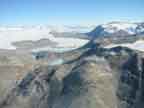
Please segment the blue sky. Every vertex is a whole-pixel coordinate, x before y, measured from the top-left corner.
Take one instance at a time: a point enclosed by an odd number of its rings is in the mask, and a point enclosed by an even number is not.
[[[144,21],[144,0],[0,0],[0,25],[15,25],[24,24],[28,25],[37,24],[64,25],[87,24],[92,24],[96,25],[97,24],[104,23],[112,21],[134,21],[132,22],[139,21]]]

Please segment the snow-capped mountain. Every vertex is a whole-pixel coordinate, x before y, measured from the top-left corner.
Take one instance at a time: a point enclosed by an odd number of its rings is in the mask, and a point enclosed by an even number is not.
[[[104,36],[119,36],[134,35],[144,33],[144,23],[138,23],[122,22],[111,22],[111,23],[99,25],[93,30],[91,32],[87,33],[88,35],[93,37]]]

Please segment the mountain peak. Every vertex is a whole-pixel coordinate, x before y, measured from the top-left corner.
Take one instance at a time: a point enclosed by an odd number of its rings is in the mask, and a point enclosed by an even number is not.
[[[117,36],[121,36],[134,35],[140,34],[144,32],[144,28],[143,23],[138,23],[124,22],[115,21],[105,24],[99,25],[92,31],[88,33],[88,35],[93,37],[104,36],[113,36],[113,35]]]

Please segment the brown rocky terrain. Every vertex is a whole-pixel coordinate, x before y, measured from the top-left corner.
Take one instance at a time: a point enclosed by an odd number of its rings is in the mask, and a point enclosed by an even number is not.
[[[30,65],[27,63],[28,67],[23,67],[15,68],[17,67],[7,68],[1,67],[1,73],[0,73],[3,77],[2,82],[6,87],[6,91],[0,92],[0,108],[143,108],[143,62],[143,53],[142,53],[128,49],[129,48],[118,47],[110,49],[106,49],[102,48],[97,44],[91,42],[79,49],[69,52],[57,55],[59,57],[63,59],[64,61],[58,64],[54,65],[49,65],[52,61],[47,64],[42,64],[44,63],[40,60],[34,62],[40,61],[40,63],[28,68]],[[16,79],[16,72],[20,70],[24,70],[26,74],[24,74],[20,80],[13,84],[5,84],[9,81],[3,79],[10,77],[14,77],[11,79]],[[13,72],[15,74],[9,74]]]

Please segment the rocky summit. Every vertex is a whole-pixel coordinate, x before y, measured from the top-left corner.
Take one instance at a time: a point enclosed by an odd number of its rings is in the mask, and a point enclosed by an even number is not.
[[[6,89],[0,91],[0,108],[144,108],[144,60],[142,52],[132,50],[128,48],[122,47],[117,47],[109,49],[102,48],[102,47],[92,41],[89,42],[89,43],[82,47],[78,49],[55,55],[60,58],[63,58],[63,62],[59,62],[55,64],[51,65],[50,63],[43,63],[43,61],[40,57],[39,64],[34,65],[30,68],[20,69],[25,71],[23,75],[13,83],[7,84]],[[14,70],[6,69],[10,72],[13,72]],[[1,81],[1,86],[3,83]]]

